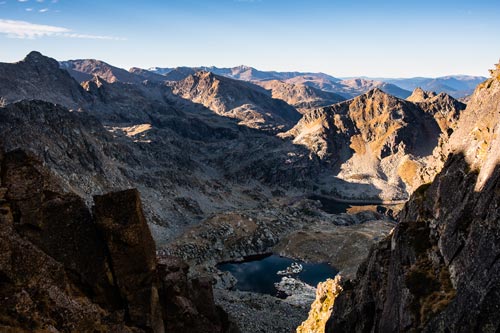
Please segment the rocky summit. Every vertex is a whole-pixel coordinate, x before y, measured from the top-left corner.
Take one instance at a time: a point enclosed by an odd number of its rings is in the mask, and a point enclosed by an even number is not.
[[[305,146],[315,155],[335,170],[336,177],[331,181],[337,184],[345,184],[324,190],[339,198],[370,201],[395,201],[407,199],[408,194],[424,182],[421,169],[427,165],[442,137],[450,133],[458,115],[465,105],[444,94],[417,103],[411,102],[415,97],[411,98],[407,101],[399,99],[386,93],[379,89],[375,89],[353,99],[330,106],[313,110],[303,116],[296,126],[286,133],[280,135],[285,138],[292,138],[294,143]]]
[[[428,84],[411,92],[384,81],[361,78],[339,79],[323,73],[261,71],[245,65],[232,68],[186,67],[124,70],[97,59],[59,61],[31,51],[21,62],[0,64],[0,332],[292,332],[495,332],[499,329],[498,252],[498,142],[500,66],[464,104],[442,91],[428,91]]]
[[[25,99],[38,99],[50,102],[64,105],[72,109],[76,109],[80,106],[85,105],[89,101],[82,87],[76,82],[71,77],[67,71],[60,69],[57,61],[44,56],[38,52],[35,51],[30,53],[21,61],[15,64],[5,63],[0,64],[1,95],[4,104]]]

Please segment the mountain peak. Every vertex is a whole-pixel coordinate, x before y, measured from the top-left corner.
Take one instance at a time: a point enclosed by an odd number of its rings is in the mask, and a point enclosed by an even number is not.
[[[205,70],[200,70],[193,74],[193,76],[198,78],[201,79],[205,79],[212,80],[216,77],[215,76],[212,72]]]
[[[436,96],[436,93],[432,91],[426,91],[421,88],[422,87],[419,87],[415,88],[412,94],[412,95],[407,98],[408,101],[416,103],[417,102],[423,102],[428,99]]]
[[[130,72],[122,68],[113,66],[103,61],[95,59],[78,59],[76,60],[70,60],[61,62],[61,67],[67,70],[79,82],[91,80],[93,75],[97,75],[109,83],[119,82],[128,83],[134,83],[141,84],[146,78],[133,72]]]
[[[379,88],[377,87],[374,88],[365,93],[365,97],[366,95],[368,98],[376,96],[385,95],[393,96],[388,94]]]
[[[241,71],[252,70],[253,68],[249,66],[243,65],[238,65],[240,66],[235,66],[237,67],[233,68]]]
[[[495,78],[499,80],[500,80],[500,61],[499,59],[499,63],[496,64],[494,69],[489,70],[490,74],[493,77],[491,78]]]
[[[59,65],[56,60],[49,57],[44,56],[44,55],[37,51],[32,51],[21,61],[24,63],[35,65],[42,64],[48,65],[51,67],[57,67],[58,69]]]
[[[25,58],[24,60],[30,60],[39,59],[44,57],[40,52],[36,51],[31,51]]]

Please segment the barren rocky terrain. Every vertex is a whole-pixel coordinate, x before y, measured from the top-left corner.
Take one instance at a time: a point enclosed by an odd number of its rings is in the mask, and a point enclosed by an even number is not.
[[[448,305],[476,299],[462,289],[468,285],[459,271],[473,266],[482,255],[471,248],[474,258],[460,257],[460,249],[480,240],[483,231],[468,227],[469,216],[454,216],[453,206],[483,224],[494,220],[494,183],[497,162],[498,69],[492,72],[492,78],[479,86],[467,107],[447,94],[415,89],[412,94],[379,82],[364,80],[340,80],[324,74],[263,72],[245,66],[232,69],[188,68],[148,71],[135,68],[127,71],[98,60],[74,60],[61,63],[34,51],[20,62],[0,65],[0,136],[2,231],[9,241],[0,261],[0,281],[9,287],[1,292],[16,295],[8,302],[17,310],[0,309],[0,327],[65,332],[72,329],[133,332],[173,330],[200,332],[290,332],[306,320],[312,301],[311,316],[301,327],[302,332],[327,320],[335,303],[333,326],[361,331],[373,320],[390,329],[432,329],[446,325],[455,329],[459,324]],[[339,270],[342,277],[314,287],[298,282],[287,299],[234,289],[234,276],[219,270],[217,264],[270,253],[310,263],[326,263]],[[398,274],[422,276],[435,286],[431,294],[423,294],[410,282],[401,282]],[[67,236],[78,244],[93,241],[93,253],[83,259],[69,243],[58,250],[58,239]],[[480,277],[469,285],[487,300],[478,304],[490,307],[488,292],[497,292],[494,287],[482,288]],[[354,324],[350,317],[365,315],[364,301],[385,311]],[[319,198],[332,199],[353,206],[333,214]],[[405,300],[401,314],[385,303],[386,295]],[[21,271],[46,268],[41,282]],[[409,262],[399,263],[388,248],[394,245]],[[17,256],[35,258],[18,269],[14,265]],[[445,223],[466,224],[456,236]],[[48,311],[43,302],[53,304],[64,316]],[[419,237],[423,244],[405,243],[405,237]],[[437,298],[440,307],[427,307],[432,297]],[[328,87],[342,88],[345,95],[333,93]],[[380,294],[371,294],[367,287],[373,283]],[[487,209],[484,217],[472,201]],[[444,204],[446,192],[453,193],[450,203]],[[486,269],[496,269],[496,264],[485,261]],[[405,203],[410,198],[405,208],[384,205]],[[399,319],[391,324],[386,320],[391,316]],[[496,239],[492,234],[484,234],[486,240]],[[450,151],[455,157],[445,162]],[[98,280],[96,291],[90,286]],[[49,260],[47,268],[39,263]]]

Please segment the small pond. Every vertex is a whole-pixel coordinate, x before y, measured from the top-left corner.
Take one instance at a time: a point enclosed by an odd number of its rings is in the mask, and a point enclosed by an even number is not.
[[[332,214],[340,214],[345,213],[354,214],[363,211],[371,211],[380,213],[385,214],[390,210],[392,205],[361,204],[355,204],[340,202],[334,199],[324,197],[315,195],[307,198],[311,200],[316,200],[320,201],[322,205],[321,209],[327,213]]]
[[[326,280],[326,279],[335,277],[338,271],[329,265],[324,263],[318,264],[301,262],[291,259],[274,255],[268,255],[249,258],[242,262],[233,262],[218,264],[218,269],[229,272],[238,280],[235,289],[243,291],[249,291],[268,294],[274,296],[278,295],[274,283],[280,282],[283,276],[276,273],[279,271],[285,270],[294,263],[300,263],[303,268],[301,272],[290,276],[300,280],[312,286],[316,287],[318,283]]]

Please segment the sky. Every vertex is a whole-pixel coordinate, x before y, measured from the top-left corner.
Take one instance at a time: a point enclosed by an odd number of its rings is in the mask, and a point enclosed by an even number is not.
[[[379,77],[435,77],[454,74],[488,75],[488,71],[500,58],[500,1],[496,0],[432,0],[406,1],[300,0],[13,0],[0,0],[0,62],[16,62],[34,49],[58,60],[90,58],[102,60],[121,68],[140,67],[212,66],[231,67],[244,64],[263,70],[323,72],[338,77],[358,76]]]

